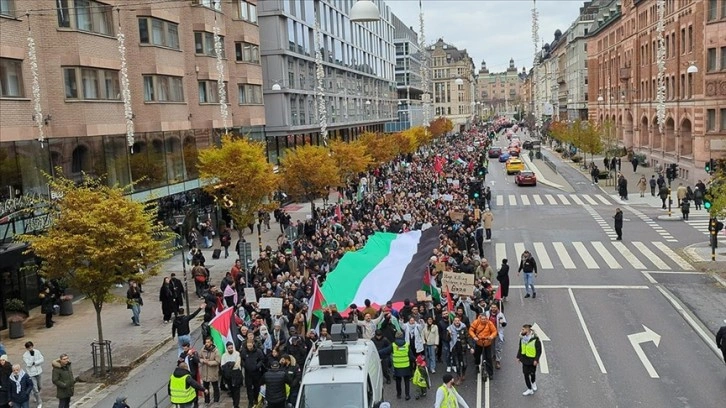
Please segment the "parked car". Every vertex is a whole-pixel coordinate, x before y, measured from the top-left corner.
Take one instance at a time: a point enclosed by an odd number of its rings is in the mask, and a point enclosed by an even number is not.
[[[520,149],[517,147],[510,147],[508,151],[511,157],[512,156],[516,156],[516,157],[520,156]]]
[[[511,157],[506,163],[505,167],[508,175],[517,173],[525,170],[525,167],[523,161],[518,158],[514,157]]]
[[[532,149],[533,146],[532,141],[528,140],[524,142],[522,146],[523,149]]]
[[[529,185],[536,186],[537,182],[536,175],[533,171],[529,170],[521,170],[515,177],[515,182],[518,186]]]
[[[488,150],[488,157],[491,158],[499,158],[502,153],[502,149],[499,147],[493,147]]]
[[[499,162],[502,163],[507,162],[511,156],[510,155],[508,152],[504,152],[500,154],[499,158]]]

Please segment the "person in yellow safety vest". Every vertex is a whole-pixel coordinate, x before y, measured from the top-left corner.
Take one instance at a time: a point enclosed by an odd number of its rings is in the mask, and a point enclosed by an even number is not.
[[[209,392],[204,387],[192,378],[188,365],[182,362],[176,368],[170,378],[168,386],[168,393],[170,397],[170,402],[180,408],[192,408],[195,404],[197,400],[197,391],[202,391],[206,394]]]
[[[520,345],[517,354],[517,360],[521,362],[527,390],[522,394],[526,396],[532,395],[537,391],[536,378],[536,370],[539,359],[542,353],[542,348],[540,340],[532,329],[532,324],[526,324],[522,326]]]
[[[392,363],[394,371],[394,376],[396,384],[397,398],[400,399],[402,391],[401,383],[404,382],[405,392],[405,399],[410,401],[410,381],[412,376],[410,346],[403,337],[403,333],[399,331],[396,335],[396,339],[392,346]]]
[[[469,408],[467,403],[454,387],[454,377],[450,374],[445,374],[443,377],[443,383],[437,390],[434,408]]]

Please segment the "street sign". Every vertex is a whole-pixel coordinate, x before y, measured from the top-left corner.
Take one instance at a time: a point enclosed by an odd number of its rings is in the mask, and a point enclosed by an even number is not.
[[[643,324],[644,332],[628,335],[628,338],[635,351],[651,378],[659,378],[659,376],[643,350],[641,344],[652,341],[658,348],[661,336],[656,333],[644,325]]]
[[[532,328],[537,334],[541,342],[542,353],[540,357],[539,364],[540,370],[542,374],[548,374],[549,372],[548,362],[547,360],[545,348],[543,343],[551,341],[552,340],[548,337],[537,323],[534,323]]]
[[[291,244],[296,240],[298,236],[297,232],[297,228],[293,226],[289,226],[285,229],[285,233],[288,240]]]
[[[237,244],[239,245],[238,250],[239,255],[240,253],[240,258],[241,262],[246,269],[248,269],[253,265],[252,256],[252,247],[250,242],[242,241]]]

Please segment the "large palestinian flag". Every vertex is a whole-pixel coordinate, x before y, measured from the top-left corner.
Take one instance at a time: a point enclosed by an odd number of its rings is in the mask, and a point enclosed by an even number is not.
[[[333,271],[329,273],[321,289],[327,305],[336,305],[341,312],[354,303],[359,306],[363,305],[365,299],[369,299],[373,305],[385,305],[386,301],[400,302],[405,299],[416,300],[416,292],[422,289],[423,273],[434,250],[439,244],[439,227],[431,227],[422,232],[418,230],[400,234],[388,233],[377,233],[369,237],[365,246],[358,251],[346,253]]]

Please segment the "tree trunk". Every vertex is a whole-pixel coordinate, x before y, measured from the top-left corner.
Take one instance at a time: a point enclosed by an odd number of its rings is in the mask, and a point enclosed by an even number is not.
[[[101,313],[103,305],[101,303],[93,302],[94,307],[96,314],[96,319],[98,335],[98,341],[100,349],[99,363],[100,367],[100,376],[102,377],[106,375],[106,364],[104,344],[104,340],[102,322]]]

